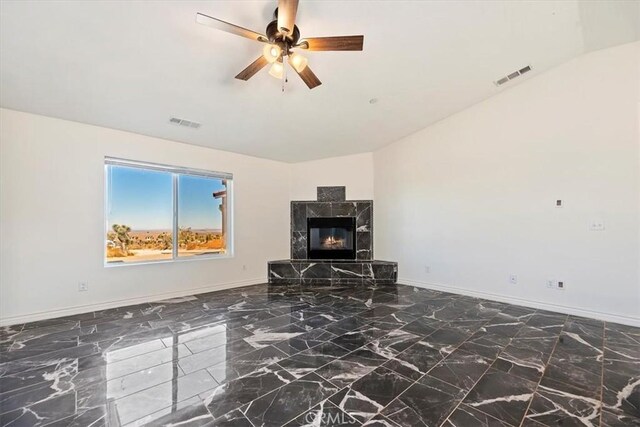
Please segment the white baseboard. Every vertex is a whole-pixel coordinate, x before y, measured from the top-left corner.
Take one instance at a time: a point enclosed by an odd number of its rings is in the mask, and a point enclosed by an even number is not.
[[[4,326],[79,314],[89,312],[173,298],[198,294],[215,291],[258,284],[267,282],[266,278],[256,278],[243,281],[222,283],[196,288],[182,290],[127,299],[115,300],[102,303],[77,306],[63,309],[52,310],[11,317],[0,317],[0,326]],[[398,283],[459,294],[540,309],[593,318],[632,326],[640,327],[640,318],[631,317],[547,303],[470,290],[447,285],[424,282],[399,278]]]
[[[55,318],[85,313],[95,311],[161,300],[198,294],[215,291],[258,284],[267,283],[267,279],[263,277],[241,281],[224,283],[209,285],[202,287],[149,295],[141,297],[117,300],[101,303],[77,306],[61,309],[51,310],[10,317],[0,317],[0,326],[5,326]]]
[[[507,297],[500,295],[478,291],[470,290],[447,285],[431,283],[399,278],[397,283],[410,285],[423,288],[448,292],[513,304],[532,308],[541,309],[572,315],[587,317],[636,327],[640,327],[640,318],[635,317],[623,316],[615,314],[577,308],[512,297]]]

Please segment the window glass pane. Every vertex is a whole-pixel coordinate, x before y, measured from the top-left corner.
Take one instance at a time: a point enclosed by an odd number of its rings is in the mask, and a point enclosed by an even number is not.
[[[140,168],[109,165],[107,169],[107,212],[106,263],[120,263],[143,262],[172,259],[173,235],[173,179],[171,173],[147,170]]]
[[[226,233],[227,198],[226,180],[215,178],[187,175],[179,175],[178,182],[178,256],[182,257],[191,256],[197,256],[205,254],[226,254],[227,244],[225,237]]]

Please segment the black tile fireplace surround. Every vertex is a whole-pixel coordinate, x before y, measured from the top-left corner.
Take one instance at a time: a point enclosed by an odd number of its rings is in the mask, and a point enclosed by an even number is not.
[[[349,201],[345,200],[345,187],[317,187],[317,201],[291,201],[291,259],[268,262],[268,278],[270,284],[313,285],[387,285],[397,283],[397,262],[373,260],[373,202],[369,200]]]
[[[313,259],[308,253],[308,219],[313,218],[355,218],[356,260],[373,260],[373,202],[369,200],[345,200],[345,187],[318,187],[318,194],[317,201],[291,201],[291,259],[302,260]]]

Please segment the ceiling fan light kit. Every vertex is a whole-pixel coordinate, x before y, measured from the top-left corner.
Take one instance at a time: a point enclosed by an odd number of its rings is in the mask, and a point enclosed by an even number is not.
[[[364,39],[363,35],[308,38],[301,40],[299,28],[295,24],[295,19],[298,7],[298,0],[278,0],[278,6],[274,12],[273,20],[267,25],[265,35],[200,13],[196,14],[196,22],[201,24],[260,42],[265,44],[262,55],[234,77],[246,81],[268,64],[272,64],[269,70],[270,75],[279,79],[286,79],[285,64],[288,63],[296,72],[307,86],[312,89],[322,84],[321,82],[308,66],[308,59],[292,49],[303,49],[313,51],[362,51]]]
[[[282,79],[284,74],[284,66],[282,62],[275,61],[271,66],[269,70],[269,75],[278,79]]]
[[[308,59],[305,57],[295,52],[290,55],[289,56],[289,62],[292,67],[299,73],[301,72],[307,67],[308,63]]]
[[[281,49],[278,45],[266,44],[263,50],[263,55],[267,60],[269,63],[273,63],[277,61],[280,57],[282,53]]]

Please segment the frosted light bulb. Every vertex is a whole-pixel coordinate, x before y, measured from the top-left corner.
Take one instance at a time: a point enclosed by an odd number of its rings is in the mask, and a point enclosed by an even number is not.
[[[266,44],[264,48],[263,49],[263,55],[266,60],[270,63],[274,63],[280,57],[281,51],[282,53],[281,48],[277,45],[270,44]]]
[[[294,69],[299,73],[301,72],[307,67],[308,63],[308,59],[301,55],[297,53],[292,53],[289,58],[289,62]]]
[[[282,79],[283,75],[283,72],[284,68],[282,63],[280,62],[274,62],[270,68],[269,73],[272,76],[278,79]]]

